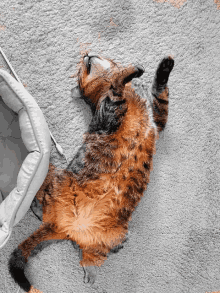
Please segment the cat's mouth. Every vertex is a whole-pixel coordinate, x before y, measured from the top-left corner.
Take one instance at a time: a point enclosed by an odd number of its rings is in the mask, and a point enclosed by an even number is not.
[[[88,71],[88,73],[90,73],[91,67],[91,59],[90,61],[91,57],[87,56],[84,57],[84,62]]]

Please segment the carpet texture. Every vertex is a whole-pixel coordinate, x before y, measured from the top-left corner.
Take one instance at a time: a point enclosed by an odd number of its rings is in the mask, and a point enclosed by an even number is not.
[[[0,0],[0,45],[11,62],[17,74],[42,109],[51,131],[63,148],[68,160],[73,157],[80,145],[91,118],[90,110],[82,100],[72,99],[70,90],[76,85],[76,80],[70,77],[75,73],[80,57],[80,52],[87,50],[113,59],[124,64],[142,64],[145,68],[145,72],[138,82],[150,87],[158,62],[165,56],[171,54],[175,59],[175,66],[169,80],[170,94],[170,102],[168,123],[163,135],[157,143],[157,152],[154,158],[154,169],[151,174],[151,181],[143,199],[133,215],[133,219],[130,225],[130,237],[123,250],[111,256],[99,270],[97,281],[91,288],[83,283],[83,272],[79,265],[78,254],[68,242],[51,245],[30,261],[25,272],[34,286],[45,293],[93,293],[143,293],[200,293],[220,291],[220,122],[219,114],[220,106],[220,3],[216,0],[189,0],[185,1],[121,0],[87,0],[83,1],[21,0]],[[40,223],[30,210],[15,228],[7,244],[0,252],[0,293],[18,293],[18,287],[10,277],[7,267],[9,256],[15,247],[39,227]],[[51,162],[61,168],[66,167],[66,163],[53,146],[51,154]],[[0,67],[9,71],[1,56]]]

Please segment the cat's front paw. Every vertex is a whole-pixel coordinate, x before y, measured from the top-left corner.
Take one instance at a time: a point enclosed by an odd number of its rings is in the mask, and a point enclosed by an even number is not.
[[[161,85],[165,85],[167,83],[170,73],[172,70],[174,66],[174,61],[172,57],[170,56],[166,57],[160,62],[160,63],[157,69],[156,73],[156,77],[157,83]]]
[[[90,285],[94,284],[95,280],[96,280],[97,272],[97,267],[95,266],[90,266],[86,267],[83,267],[84,271],[84,283],[89,283]]]

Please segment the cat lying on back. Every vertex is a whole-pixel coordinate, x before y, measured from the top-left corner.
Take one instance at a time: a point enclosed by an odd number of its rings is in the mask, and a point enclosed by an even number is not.
[[[88,130],[85,134],[83,144],[74,158],[69,165],[66,170],[58,170],[51,164],[46,178],[36,196],[43,208],[43,225],[14,250],[9,261],[9,270],[13,278],[24,290],[29,291],[31,286],[24,273],[25,266],[29,257],[35,255],[53,240],[70,240],[78,245],[82,254],[80,264],[85,270],[85,282],[94,283],[96,276],[96,267],[101,266],[107,258],[107,254],[113,249],[117,250],[125,239],[128,231],[128,226],[132,213],[139,202],[149,181],[153,155],[155,151],[155,144],[159,132],[163,130],[166,124],[168,115],[168,91],[167,82],[174,65],[174,60],[170,57],[164,58],[159,65],[152,85],[152,98],[150,102],[136,94],[130,83],[133,78],[141,77],[145,70],[140,66],[129,66],[124,68],[110,60],[95,56],[86,55],[82,58],[78,76],[78,85],[73,91],[74,97],[81,97],[90,105],[93,117]]]

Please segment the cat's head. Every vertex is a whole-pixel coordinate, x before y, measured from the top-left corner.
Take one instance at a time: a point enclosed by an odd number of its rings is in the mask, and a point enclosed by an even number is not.
[[[117,63],[109,59],[98,56],[92,56],[87,55],[83,56],[79,65],[78,80],[78,84],[72,91],[72,95],[75,97],[80,97],[84,99],[90,106],[94,114],[96,109],[100,107],[102,101],[108,97],[108,102],[118,102],[120,105],[120,101],[124,100],[123,92],[126,85],[128,83],[134,78],[139,77],[144,73],[144,69],[141,65],[133,66],[123,67]]]

